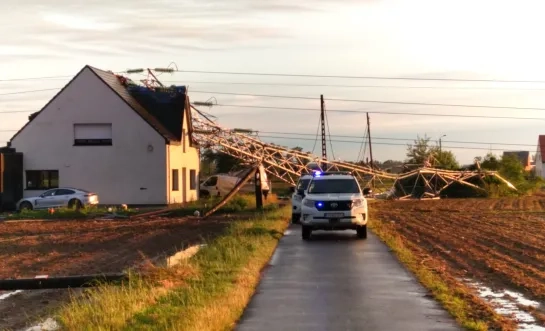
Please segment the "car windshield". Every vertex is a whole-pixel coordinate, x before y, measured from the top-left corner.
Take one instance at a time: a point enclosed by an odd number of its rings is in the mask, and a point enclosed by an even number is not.
[[[352,179],[328,179],[326,180],[314,180],[310,185],[308,192],[310,194],[316,194],[339,193],[360,193],[360,191],[356,180]]]
[[[303,179],[299,180],[297,187],[297,190],[303,190],[307,189],[309,183],[311,179],[312,178],[307,178],[309,179]]]

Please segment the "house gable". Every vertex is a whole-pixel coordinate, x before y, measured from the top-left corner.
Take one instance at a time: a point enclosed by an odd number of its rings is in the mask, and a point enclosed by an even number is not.
[[[31,114],[27,123],[24,124],[11,138],[8,144],[8,147],[14,139],[24,130],[25,130],[32,121],[38,116],[42,113],[43,110],[47,109],[49,105],[57,99],[75,80],[83,73],[86,68],[85,66],[56,94],[55,95],[50,101],[37,112]]]
[[[33,121],[53,102],[87,69],[91,72],[138,115],[165,139],[165,143],[179,145],[181,140],[181,134],[183,123],[183,115],[187,113],[189,105],[186,101],[188,100],[185,90],[174,101],[162,107],[158,107],[158,103],[147,97],[138,98],[146,105],[142,105],[135,97],[126,86],[121,83],[118,77],[113,73],[100,70],[87,65],[81,70],[39,111],[30,115],[29,120],[10,140],[10,143]],[[191,137],[192,131],[190,121],[188,121],[189,131]],[[189,111],[189,118],[191,116]]]

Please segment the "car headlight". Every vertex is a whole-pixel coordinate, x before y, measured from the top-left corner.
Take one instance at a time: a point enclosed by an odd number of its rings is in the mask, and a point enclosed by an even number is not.
[[[303,205],[307,207],[315,207],[315,202],[317,201],[307,199],[303,201]]]
[[[364,200],[362,199],[356,199],[352,200],[352,207],[355,208],[362,207],[364,204]]]

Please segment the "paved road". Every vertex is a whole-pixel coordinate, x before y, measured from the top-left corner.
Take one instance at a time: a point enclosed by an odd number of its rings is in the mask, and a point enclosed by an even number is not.
[[[434,301],[426,296],[426,291],[400,264],[386,246],[370,233],[367,240],[356,240],[354,231],[313,233],[313,239],[308,242],[302,241],[299,226],[292,225],[281,241],[252,300],[246,310],[236,330],[243,331],[257,330],[262,331],[285,330],[378,330],[395,331],[460,330],[452,318]]]

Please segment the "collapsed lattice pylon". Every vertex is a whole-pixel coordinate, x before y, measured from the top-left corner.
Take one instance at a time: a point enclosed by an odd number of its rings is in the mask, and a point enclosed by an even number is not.
[[[376,193],[388,192],[389,197],[405,199],[410,198],[431,198],[439,196],[443,191],[456,183],[479,190],[484,189],[474,183],[482,183],[486,177],[494,177],[516,190],[514,186],[496,172],[490,171],[451,171],[425,167],[401,174],[392,174],[368,167],[339,161],[324,160],[312,154],[290,149],[264,142],[251,135],[220,127],[217,123],[203,116],[198,111],[192,115],[193,138],[201,147],[213,149],[235,157],[249,164],[261,163],[269,174],[291,185],[296,185],[298,179],[302,173],[309,172],[309,163],[319,163],[329,171],[351,171],[364,187],[372,187]],[[410,182],[409,188],[406,183]]]

